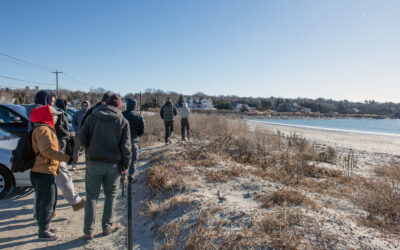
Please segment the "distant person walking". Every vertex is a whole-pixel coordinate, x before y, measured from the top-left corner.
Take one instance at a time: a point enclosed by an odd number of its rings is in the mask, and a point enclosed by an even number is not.
[[[173,104],[170,97],[167,97],[165,103],[162,107],[160,111],[160,115],[163,120],[164,120],[165,130],[165,140],[166,146],[169,142],[170,144],[172,143],[170,139],[169,139],[173,132],[174,128],[174,118],[177,114],[177,110],[175,106]]]
[[[36,108],[30,113],[30,120],[32,123],[33,130],[32,135],[32,149],[37,154],[33,168],[31,170],[30,177],[37,198],[35,206],[35,213],[39,228],[38,235],[39,239],[46,240],[55,240],[59,237],[54,233],[56,230],[50,227],[50,223],[55,211],[55,205],[57,201],[57,187],[55,181],[55,177],[59,172],[59,166],[60,162],[68,162],[70,157],[59,151],[59,144],[55,133],[54,124],[57,120],[57,116],[61,113],[48,105],[47,105]]]
[[[119,95],[113,95],[107,100],[106,105],[102,105],[95,109],[85,122],[80,132],[79,138],[82,145],[87,149],[88,159],[85,180],[87,200],[85,208],[84,227],[83,231],[85,240],[92,240],[94,236],[94,228],[96,212],[96,205],[102,184],[104,189],[105,201],[103,210],[102,227],[104,236],[118,230],[122,224],[112,222],[113,212],[113,208],[115,201],[117,184],[119,175],[126,173],[132,157],[131,150],[130,128],[128,122],[121,113],[122,103]]]
[[[85,115],[87,110],[91,107],[89,101],[83,101],[81,104],[82,109],[74,113],[73,119],[72,122],[73,128],[75,132],[74,148],[72,169],[70,170],[76,170],[76,165],[79,157],[79,153],[81,148],[79,139],[79,131],[81,127],[82,123],[82,121]]]
[[[131,163],[129,167],[129,180],[132,181],[135,170],[135,165],[137,161],[138,156],[139,144],[139,137],[143,135],[145,130],[145,124],[143,118],[136,110],[137,101],[134,99],[128,98],[127,101],[127,107],[126,111],[123,112],[123,116],[124,116],[126,120],[128,120],[130,127],[131,141],[132,151],[132,158]]]
[[[186,103],[184,103],[181,112],[181,135],[182,141],[186,141],[185,136],[185,128],[187,133],[188,138],[190,138],[190,128],[189,119],[191,115],[190,109],[188,108],[188,104]]]

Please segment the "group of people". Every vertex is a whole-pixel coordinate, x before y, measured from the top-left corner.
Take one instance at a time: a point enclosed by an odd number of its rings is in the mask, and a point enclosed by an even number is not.
[[[56,216],[55,210],[57,201],[57,188],[60,189],[65,199],[71,204],[74,212],[84,207],[84,224],[83,231],[85,240],[92,240],[94,236],[94,228],[96,213],[96,204],[99,197],[101,186],[103,186],[105,198],[102,221],[103,234],[107,235],[116,231],[120,228],[121,224],[113,221],[113,208],[117,192],[118,178],[122,175],[128,174],[129,181],[133,182],[139,147],[139,137],[143,135],[145,130],[145,123],[143,117],[136,111],[137,101],[128,97],[126,101],[126,111],[122,112],[122,100],[118,95],[108,92],[104,94],[101,101],[92,108],[88,100],[81,103],[82,109],[74,113],[72,124],[75,134],[74,138],[69,130],[68,117],[66,113],[68,105],[67,100],[60,98],[55,101],[55,95],[49,90],[42,90],[35,95],[34,104],[27,106],[27,114],[30,119],[28,130],[31,134],[32,148],[36,155],[35,162],[30,175],[31,181],[35,191],[34,208],[34,216],[37,220],[39,228],[38,237],[43,240],[58,240],[57,229],[50,225],[51,219]],[[85,178],[86,198],[81,198],[75,190],[71,175],[67,167],[67,163],[72,163],[72,170],[75,170],[81,147],[85,150],[86,163]],[[170,138],[173,132],[174,118],[177,114],[177,110],[169,97],[160,111],[160,116],[164,120],[165,130],[165,144],[171,143]],[[182,140],[185,140],[185,129],[189,137],[189,123],[190,111],[185,104],[182,110],[181,124],[182,130]],[[67,152],[67,146],[72,144],[70,140],[74,141],[73,152]]]

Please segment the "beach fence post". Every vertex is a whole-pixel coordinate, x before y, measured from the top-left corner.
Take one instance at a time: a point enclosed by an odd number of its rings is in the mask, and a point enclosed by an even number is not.
[[[129,180],[128,185],[127,191],[128,195],[127,194],[128,210],[128,244],[127,248],[128,250],[132,250],[133,248],[133,199],[132,194],[133,184],[133,180]]]

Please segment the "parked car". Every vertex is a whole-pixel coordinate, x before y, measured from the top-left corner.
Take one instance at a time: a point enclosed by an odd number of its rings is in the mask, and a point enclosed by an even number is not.
[[[19,139],[17,136],[11,134],[4,130],[0,129],[0,199],[7,197],[12,191],[16,187],[20,187],[31,186],[30,175],[30,170],[20,173],[12,173],[10,163],[12,152],[16,147]]]
[[[28,127],[29,119],[28,119],[25,107],[21,105],[9,104],[0,103],[0,128],[5,130],[10,133],[14,135],[20,136],[28,132]]]

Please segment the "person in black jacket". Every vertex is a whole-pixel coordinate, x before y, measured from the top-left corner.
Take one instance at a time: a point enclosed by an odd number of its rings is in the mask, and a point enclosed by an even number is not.
[[[58,117],[57,122],[55,125],[56,134],[59,142],[61,152],[65,153],[67,141],[71,139],[69,128],[68,120],[68,116],[66,113],[67,105],[67,100],[65,99],[58,98],[55,103],[56,108],[60,111],[62,112]]]
[[[144,134],[145,126],[145,124],[143,118],[140,114],[136,112],[136,107],[137,101],[134,99],[128,98],[127,101],[127,107],[126,111],[123,112],[123,115],[130,125],[131,138],[132,154],[132,159],[131,163],[129,167],[129,179],[133,181],[133,177],[135,170],[135,165],[138,157],[139,141],[139,137]]]

